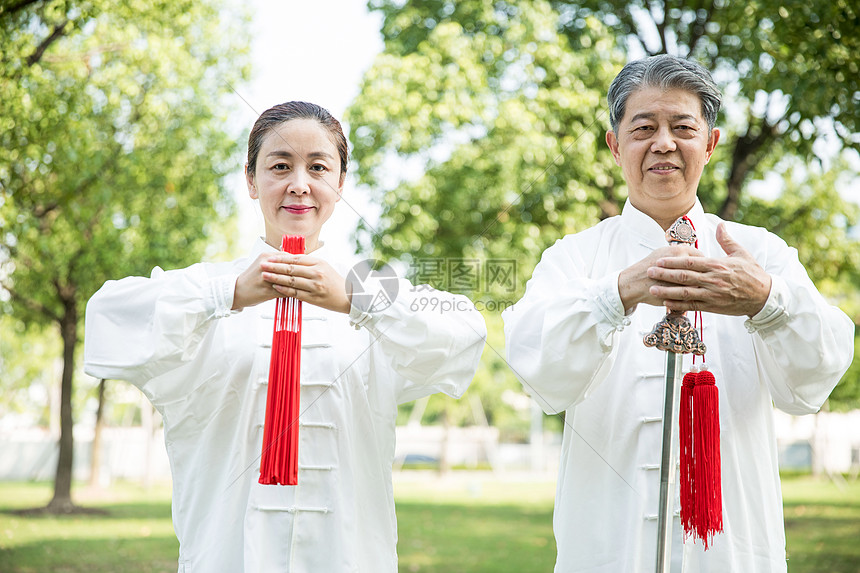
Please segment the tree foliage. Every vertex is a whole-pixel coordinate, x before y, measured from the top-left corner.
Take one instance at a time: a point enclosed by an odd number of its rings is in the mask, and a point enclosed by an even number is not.
[[[0,372],[2,376],[0,402],[0,419],[7,420],[17,415],[31,417],[34,422],[42,426],[48,426],[50,422],[49,393],[56,385],[54,364],[60,356],[61,345],[57,337],[46,336],[38,327],[28,329],[25,323],[6,315],[0,315]]]
[[[762,178],[785,153],[809,161],[816,157],[815,142],[823,131],[840,144],[860,151],[860,39],[857,34],[858,8],[848,0],[769,0],[747,3],[712,0],[683,4],[665,0],[593,0],[554,1],[554,5],[561,14],[565,32],[576,47],[580,20],[594,16],[611,28],[636,56],[670,53],[695,59],[713,71],[717,80],[726,88],[727,109],[724,115],[724,136],[718,169],[720,182],[705,187],[707,203],[724,218],[734,219],[748,181]]]
[[[603,89],[620,65],[620,54],[596,19],[585,32],[593,48],[582,54],[569,51],[565,38],[559,35],[557,17],[547,3],[535,2],[501,10],[491,2],[463,2],[447,20],[437,22],[411,52],[402,53],[411,43],[407,32],[397,32],[413,20],[422,2],[388,16],[383,31],[394,35],[365,77],[360,94],[347,113],[359,181],[374,189],[383,206],[380,228],[371,230],[375,246],[388,256],[404,254],[412,258],[501,257],[533,261],[548,243],[609,213],[617,213],[619,197],[605,202],[606,193],[595,189],[614,188],[613,161],[600,153],[605,112],[602,108]],[[398,159],[421,170],[420,177],[392,177]],[[457,11],[463,9],[474,21],[465,21]],[[390,32],[390,20],[402,23]]]
[[[366,74],[359,95],[347,112],[359,182],[372,188],[383,207],[378,228],[367,230],[381,256],[402,257],[416,269],[431,261],[448,271],[428,280],[418,272],[414,279],[488,303],[512,302],[540,252],[555,239],[593,224],[608,212],[617,213],[620,196],[608,201],[603,190],[616,188],[612,158],[599,154],[606,115],[602,107],[603,89],[620,67],[621,55],[599,21],[591,19],[583,33],[592,49],[581,53],[570,51],[566,38],[559,34],[558,16],[545,1],[514,4],[475,1],[452,4],[417,2],[387,13],[383,29],[387,47]],[[482,369],[472,386],[486,406],[498,402],[499,372],[505,372],[501,336],[492,339]],[[457,264],[474,262],[475,280],[458,283],[453,273]],[[492,281],[494,264],[516,269],[516,280]],[[428,20],[427,6],[450,7],[451,13]],[[416,178],[399,172],[403,163],[421,173]],[[512,377],[506,375],[504,385],[515,386]],[[467,419],[468,405],[458,405]]]
[[[177,267],[198,260],[215,232],[232,213],[232,202],[221,178],[237,164],[238,137],[225,131],[222,97],[247,74],[245,48],[238,45],[237,20],[228,19],[219,1],[171,2],[144,0],[116,4],[105,0],[22,1],[4,4],[0,14],[0,40],[3,44],[0,96],[4,103],[0,116],[0,266],[4,311],[29,325],[58,325],[64,345],[63,408],[60,466],[71,465],[71,392],[78,335],[86,301],[105,280],[133,274],[147,274],[154,265]],[[65,485],[54,493],[58,506],[71,505]]]
[[[372,189],[382,208],[378,226],[363,229],[382,256],[401,256],[418,268],[423,260],[477,259],[486,266],[497,260],[515,259],[518,273],[514,294],[492,285],[462,291],[476,299],[517,300],[541,252],[558,238],[618,213],[627,195],[623,179],[603,140],[609,122],[604,97],[613,77],[628,58],[667,52],[694,58],[712,70],[726,97],[719,123],[722,139],[699,188],[706,209],[729,219],[769,227],[800,248],[801,259],[827,294],[842,303],[860,290],[856,208],[846,197],[853,171],[845,158],[859,149],[858,124],[860,46],[856,32],[857,10],[846,0],[739,3],[711,0],[685,5],[667,1],[603,0],[512,2],[501,0],[370,0],[369,7],[382,13],[385,48],[365,75],[360,93],[347,113],[359,181]],[[764,198],[750,189],[775,186],[778,191]],[[486,361],[475,382],[492,379]],[[452,290],[451,272],[434,285]]]

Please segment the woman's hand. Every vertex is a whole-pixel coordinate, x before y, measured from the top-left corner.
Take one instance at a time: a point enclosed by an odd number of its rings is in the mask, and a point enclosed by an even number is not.
[[[337,312],[348,313],[350,309],[350,300],[346,292],[345,281],[327,262],[308,255],[300,255],[285,253],[268,253],[261,255],[238,277],[234,294],[234,310],[255,305],[274,298],[287,296]]]

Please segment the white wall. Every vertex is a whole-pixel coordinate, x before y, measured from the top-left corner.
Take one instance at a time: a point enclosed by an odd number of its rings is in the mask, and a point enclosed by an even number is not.
[[[815,445],[817,468],[826,472],[860,471],[860,410],[847,413],[822,412],[816,415],[796,417],[776,411],[774,417],[783,468],[802,467],[804,460],[809,461],[810,446]],[[449,464],[456,466],[474,467],[488,462],[496,471],[513,471],[528,470],[553,473],[557,467],[560,450],[558,436],[545,436],[540,452],[541,462],[535,465],[535,451],[527,444],[498,444],[498,429],[486,427],[449,428],[447,440]],[[140,481],[170,481],[170,471],[161,428],[156,429],[148,442],[145,429],[140,427],[104,428],[101,477],[104,486],[117,479]],[[0,431],[0,480],[52,480],[56,471],[57,455],[57,438],[45,429],[31,428]],[[437,460],[441,457],[446,431],[440,426],[399,426],[397,430],[396,458],[401,459],[408,454],[424,455]],[[89,479],[92,430],[84,427],[75,427],[75,444],[74,480]]]

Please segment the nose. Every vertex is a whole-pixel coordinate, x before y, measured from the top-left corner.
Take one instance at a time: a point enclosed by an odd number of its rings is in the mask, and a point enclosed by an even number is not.
[[[309,177],[304,169],[294,169],[292,176],[288,179],[287,191],[292,194],[301,195],[306,194],[310,192],[309,181]]]
[[[652,141],[651,151],[655,153],[665,153],[673,151],[676,149],[676,144],[673,136],[672,131],[669,127],[659,127],[657,130]]]

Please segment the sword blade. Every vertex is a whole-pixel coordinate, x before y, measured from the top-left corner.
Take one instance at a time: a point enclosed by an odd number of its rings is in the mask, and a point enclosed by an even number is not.
[[[670,573],[671,563],[672,530],[676,481],[676,468],[678,456],[678,439],[677,435],[683,355],[668,351],[666,362],[664,403],[662,423],[662,447],[660,473],[660,489],[658,513],[658,532],[656,573]]]

